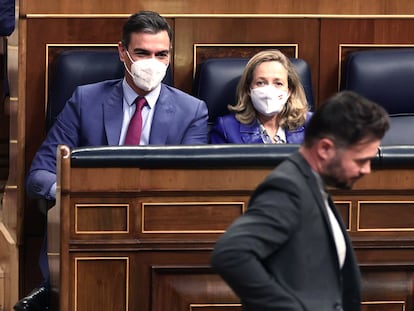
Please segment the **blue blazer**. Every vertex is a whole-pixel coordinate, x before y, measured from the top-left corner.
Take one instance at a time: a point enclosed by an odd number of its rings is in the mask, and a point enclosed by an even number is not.
[[[121,132],[123,117],[123,96],[122,79],[118,80],[111,80],[77,87],[72,96],[68,101],[33,159],[26,183],[27,194],[33,197],[43,197],[49,199],[47,195],[51,187],[56,181],[56,153],[58,144],[65,144],[71,148],[89,146],[118,145]],[[149,143],[159,145],[202,144],[208,143],[208,110],[204,102],[175,88],[162,84],[160,94],[155,106]]]
[[[264,143],[261,136],[259,123],[256,120],[250,124],[246,125],[241,123],[236,119],[234,114],[229,114],[217,118],[215,123],[210,132],[210,143],[215,144],[229,143],[240,144],[257,144]],[[285,130],[287,143],[292,144],[298,144],[303,143],[305,128],[311,118],[312,113],[308,111],[304,126],[299,127],[293,131]]]

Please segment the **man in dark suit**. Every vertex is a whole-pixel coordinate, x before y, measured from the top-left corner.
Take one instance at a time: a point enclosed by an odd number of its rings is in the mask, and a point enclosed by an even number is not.
[[[223,278],[240,298],[245,310],[252,311],[282,310],[321,311],[333,310],[356,311],[360,310],[360,274],[349,237],[340,216],[325,187],[336,187],[349,190],[359,178],[370,172],[371,159],[376,156],[381,139],[389,127],[389,120],[386,111],[376,104],[354,93],[345,91],[334,95],[317,109],[306,130],[304,141],[298,152],[279,165],[258,187],[252,195],[246,213],[239,217],[219,239],[212,253],[211,262],[212,266]]]
[[[64,144],[70,147],[114,145],[143,145],[154,144],[161,145],[206,144],[208,140],[208,111],[204,102],[177,89],[161,83],[169,64],[172,38],[172,31],[166,20],[157,13],[148,11],[143,11],[131,16],[124,25],[122,40],[118,45],[119,56],[125,67],[125,79],[106,81],[78,87],[66,104],[34,158],[26,182],[26,190],[29,196],[35,198],[44,198],[51,201],[55,200],[56,192],[56,152],[58,144]],[[41,253],[40,264],[44,280],[43,284],[21,300],[14,306],[15,310],[46,310],[48,302],[49,272],[48,268],[45,242]],[[139,120],[137,124],[134,120]]]

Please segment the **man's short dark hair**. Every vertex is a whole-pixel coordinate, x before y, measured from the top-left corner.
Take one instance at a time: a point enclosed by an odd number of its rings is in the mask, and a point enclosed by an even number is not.
[[[156,12],[150,11],[141,11],[130,16],[127,21],[123,27],[122,44],[126,49],[130,43],[131,33],[141,32],[153,34],[156,34],[162,31],[167,31],[171,44],[173,35],[172,30],[166,19],[160,15]]]
[[[343,91],[334,95],[328,99],[316,110],[309,123],[305,131],[304,143],[305,147],[310,147],[318,140],[322,138],[331,138],[337,147],[346,147],[360,142],[365,139],[382,139],[385,133],[389,128],[389,119],[388,114],[385,109],[372,101],[352,91]]]

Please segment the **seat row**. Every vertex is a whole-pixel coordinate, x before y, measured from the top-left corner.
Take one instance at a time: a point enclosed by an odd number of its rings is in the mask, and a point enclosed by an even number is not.
[[[414,49],[408,48],[395,49],[368,50],[349,53],[342,66],[340,89],[352,90],[382,105],[390,113],[391,123],[391,128],[383,140],[382,145],[406,145],[414,144],[414,137],[411,133],[414,128],[414,89],[411,84],[414,79]],[[51,76],[49,83],[46,123],[47,130],[52,125],[56,117],[77,86],[109,79],[121,78],[124,74],[124,66],[119,60],[118,51],[111,51],[68,50],[59,55],[52,65]],[[213,124],[216,117],[227,114],[227,104],[235,103],[235,96],[237,83],[247,63],[248,58],[211,58],[202,63],[197,67],[193,86],[193,95],[205,101],[209,111],[209,123]],[[315,109],[311,72],[310,67],[305,60],[298,58],[290,58],[291,62],[295,66],[305,90],[306,96],[311,109]],[[163,82],[173,86],[173,74],[169,67]]]

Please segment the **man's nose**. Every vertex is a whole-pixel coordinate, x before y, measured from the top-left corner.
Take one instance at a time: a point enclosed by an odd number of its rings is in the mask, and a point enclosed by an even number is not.
[[[361,168],[361,173],[365,175],[371,173],[371,163],[369,160],[368,162],[364,164]]]

